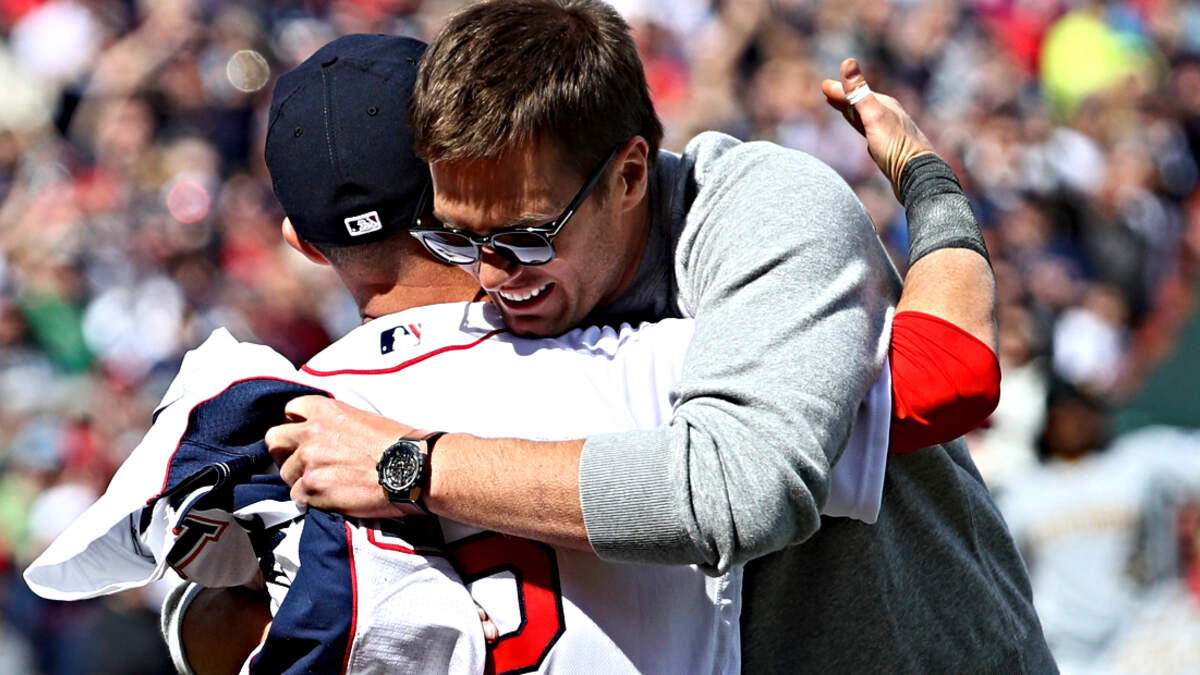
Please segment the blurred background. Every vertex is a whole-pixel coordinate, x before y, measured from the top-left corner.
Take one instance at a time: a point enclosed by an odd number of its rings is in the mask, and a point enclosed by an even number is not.
[[[620,0],[616,4],[633,26],[671,149],[678,150],[699,130],[715,129],[805,150],[834,166],[857,191],[900,267],[907,251],[904,215],[855,132],[825,105],[818,86],[846,56],[858,56],[874,88],[899,98],[961,177],[986,234],[999,285],[1003,382],[1000,406],[985,426],[968,437],[973,455],[1021,544],[1048,639],[1065,673],[1200,672],[1200,435],[1200,321],[1195,313],[1200,241],[1200,2],[1044,0]],[[229,0],[0,0],[0,673],[166,673],[170,666],[156,636],[157,590],[83,603],[50,603],[32,596],[18,574],[97,495],[148,426],[151,412],[185,353],[221,325],[242,339],[266,343],[299,363],[357,324],[357,312],[333,275],[304,261],[280,240],[278,208],[261,157],[269,94],[276,78],[336,35],[357,32],[403,33],[428,40],[460,2],[445,0],[290,0],[245,4]]]

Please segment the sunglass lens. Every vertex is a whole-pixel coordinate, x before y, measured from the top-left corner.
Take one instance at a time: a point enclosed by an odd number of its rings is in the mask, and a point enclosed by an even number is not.
[[[542,235],[538,233],[516,232],[497,234],[492,241],[492,247],[499,253],[507,252],[506,259],[510,257],[521,265],[538,265],[546,263],[553,259],[555,254],[552,244]]]
[[[466,237],[452,232],[425,232],[420,234],[421,241],[433,255],[448,263],[459,265],[472,264],[478,260],[478,247]]]

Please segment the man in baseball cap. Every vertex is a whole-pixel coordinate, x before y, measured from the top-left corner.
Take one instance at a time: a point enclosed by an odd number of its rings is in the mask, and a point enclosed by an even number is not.
[[[407,119],[417,65],[425,49],[424,43],[407,38],[360,34],[347,36],[327,44],[277,82],[271,106],[265,152],[274,190],[284,204],[295,232],[306,241],[323,248],[338,248],[375,242],[409,228],[417,215],[414,210],[429,181],[427,165],[415,156]]]
[[[408,38],[377,35],[349,35],[327,44],[278,81],[271,104],[265,154],[275,193],[288,214],[283,226],[284,239],[316,263],[331,263],[354,298],[365,320],[394,310],[394,298],[403,293],[415,305],[473,299],[478,286],[455,268],[433,262],[413,239],[403,234],[416,222],[418,206],[429,187],[428,166],[415,155],[408,123],[408,106],[425,43]]]

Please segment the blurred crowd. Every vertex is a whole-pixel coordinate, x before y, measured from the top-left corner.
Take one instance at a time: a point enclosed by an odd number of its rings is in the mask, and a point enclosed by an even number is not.
[[[858,192],[901,270],[907,249],[904,213],[853,129],[825,105],[819,86],[847,55],[858,57],[875,90],[896,95],[957,171],[983,225],[998,283],[1003,381],[1001,403],[989,423],[969,438],[973,455],[1020,540],[1050,642],[1066,672],[1163,672],[1200,669],[1200,582],[1200,440],[1188,431],[1159,428],[1111,438],[1111,413],[1143,388],[1149,375],[1189,348],[1200,239],[1200,2],[1179,0],[620,0],[614,3],[633,25],[670,149],[679,150],[694,133],[709,128],[805,150],[835,167]],[[241,339],[267,343],[299,364],[358,323],[357,311],[333,275],[304,261],[280,241],[280,213],[261,156],[270,92],[275,79],[338,34],[369,31],[430,38],[459,0],[0,0],[0,672],[163,672],[168,666],[155,638],[155,591],[66,606],[33,598],[18,571],[96,497],[139,438],[184,353],[221,325]],[[1171,395],[1196,398],[1190,385]]]

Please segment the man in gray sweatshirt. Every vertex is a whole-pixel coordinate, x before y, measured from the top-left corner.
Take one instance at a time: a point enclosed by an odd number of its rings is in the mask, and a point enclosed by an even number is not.
[[[859,201],[832,170],[804,153],[702,133],[679,155],[657,152],[661,132],[627,28],[609,7],[592,1],[524,0],[475,4],[453,18],[422,61],[412,118],[418,150],[431,161],[435,195],[417,233],[433,255],[470,268],[515,332],[550,336],[582,322],[613,318],[691,316],[697,321],[672,422],[661,429],[553,443],[452,434],[441,437],[422,486],[423,506],[453,520],[567,546],[592,549],[609,561],[704,565],[717,572],[748,560],[742,635],[745,669],[750,672],[1047,672],[1055,670],[1029,597],[1029,582],[1010,537],[961,440],[890,458],[880,520],[874,527],[820,516],[831,466],[845,445],[855,408],[884,364],[899,282]],[[297,422],[267,436],[297,499],[362,517],[396,514],[380,488],[373,470],[385,448],[412,429],[325,401],[305,398],[288,407]],[[886,169],[913,222],[912,274],[930,253],[944,265],[986,266],[986,251],[953,173],[918,147],[903,149]],[[853,107],[858,114],[883,114],[870,96]]]

